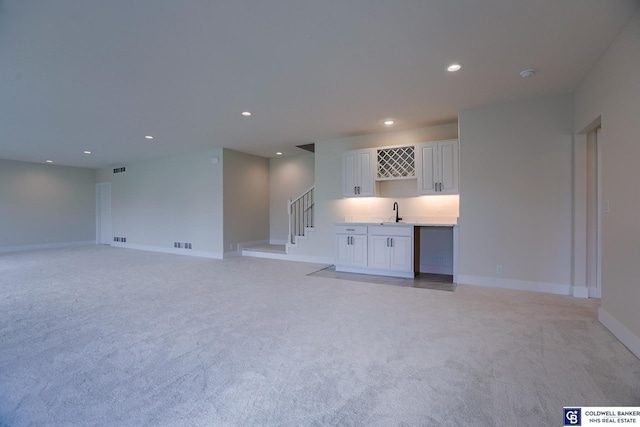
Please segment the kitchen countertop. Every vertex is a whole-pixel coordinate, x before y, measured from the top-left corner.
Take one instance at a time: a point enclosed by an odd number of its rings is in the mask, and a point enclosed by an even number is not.
[[[457,225],[457,218],[445,217],[435,217],[431,218],[424,218],[408,219],[397,223],[392,221],[368,219],[364,220],[352,220],[336,223],[336,225],[379,225],[396,227],[401,226],[436,226],[451,227]]]

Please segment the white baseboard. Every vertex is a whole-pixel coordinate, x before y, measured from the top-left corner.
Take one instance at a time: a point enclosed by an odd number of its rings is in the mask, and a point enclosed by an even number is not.
[[[241,254],[242,256],[258,258],[273,259],[285,260],[289,260],[288,255],[286,254],[268,252],[248,251],[243,251]]]
[[[241,252],[243,250],[242,249],[254,246],[267,245],[269,244],[269,240],[256,240],[258,241],[253,241],[238,243],[237,246],[237,252]],[[236,251],[231,251],[234,252]]]
[[[238,250],[236,251],[232,251],[224,252],[223,257],[223,259],[226,259],[238,257],[242,256],[242,250]]]
[[[269,239],[269,244],[274,245],[285,245],[287,244],[287,240],[285,240],[271,239],[270,241]]]
[[[435,265],[420,264],[420,268],[419,272],[422,273],[440,274],[453,275],[453,266]]]
[[[637,336],[621,323],[602,308],[598,308],[598,320],[637,357],[640,358],[640,337]]]
[[[541,292],[564,295],[571,295],[571,285],[542,282],[528,281],[487,277],[463,275],[458,275],[456,283],[461,284],[474,285],[498,288]]]
[[[334,262],[333,258],[329,257],[310,256],[304,255],[297,255],[265,252],[247,251],[242,253],[243,256],[259,258],[282,260],[301,262],[321,264],[327,264],[332,265]]]
[[[209,252],[193,250],[181,248],[167,248],[143,245],[124,243],[118,242],[114,242],[110,245],[113,247],[141,250],[153,252],[165,253],[172,254],[207,258],[214,259],[223,259],[223,254],[213,252]]]
[[[601,298],[601,292],[600,288],[593,287],[589,287],[588,290],[588,294],[589,298]]]
[[[573,286],[572,289],[572,294],[574,297],[581,298],[589,298],[589,289],[585,286]]]
[[[38,250],[49,249],[84,246],[93,245],[97,244],[95,240],[90,241],[78,241],[70,242],[54,243],[50,243],[34,245],[28,245],[9,247],[4,247],[0,248],[0,253]]]
[[[320,264],[324,264],[333,265],[334,261],[333,257],[303,255],[287,254],[287,260],[301,262]]]

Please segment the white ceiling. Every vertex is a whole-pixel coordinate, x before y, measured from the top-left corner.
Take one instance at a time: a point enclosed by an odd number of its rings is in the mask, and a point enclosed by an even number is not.
[[[0,158],[37,162],[51,159],[56,164],[94,168],[215,147],[227,147],[271,158],[277,150],[289,154],[301,152],[293,146],[342,136],[386,131],[382,121],[389,117],[397,120],[396,130],[455,120],[460,109],[515,99],[571,93],[640,5],[638,0],[222,0],[0,0]],[[518,72],[530,66],[539,70],[533,78],[521,79]],[[445,66],[458,61],[465,66],[457,74],[446,73]],[[254,113],[249,119],[240,115],[245,109]],[[143,138],[148,134],[155,136],[153,143]]]

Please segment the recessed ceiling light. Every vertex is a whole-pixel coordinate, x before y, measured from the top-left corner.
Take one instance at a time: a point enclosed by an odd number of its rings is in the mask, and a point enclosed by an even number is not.
[[[280,152],[276,152],[276,155],[281,155],[284,153]]]
[[[86,150],[82,153],[86,154],[90,154],[93,152]]]
[[[388,126],[391,126],[395,124],[395,121],[390,119],[384,121],[384,124]]]
[[[461,66],[463,65],[455,63],[453,64],[452,64],[447,67],[447,71],[452,72],[454,72],[459,70],[463,67]]]
[[[535,69],[528,69],[521,71],[520,74],[522,78],[528,78],[534,75],[535,71]]]
[[[46,163],[53,163],[53,161],[51,160],[46,160]]]
[[[150,140],[154,139],[154,137],[150,135],[146,135],[145,138]]]
[[[252,115],[252,113],[248,111],[245,111],[241,113],[242,115],[247,117]]]

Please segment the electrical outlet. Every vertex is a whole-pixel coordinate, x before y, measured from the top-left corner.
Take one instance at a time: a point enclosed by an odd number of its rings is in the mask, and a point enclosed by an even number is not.
[[[503,266],[501,265],[497,265],[496,268],[496,274],[498,275],[502,275],[503,273]]]
[[[443,255],[438,255],[437,260],[439,265],[442,265],[443,263]]]
[[[603,213],[609,213],[610,211],[610,202],[609,200],[605,200],[603,204]]]

